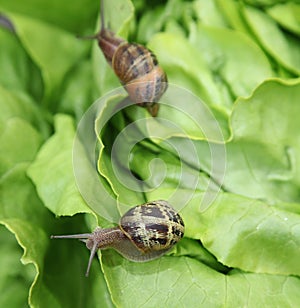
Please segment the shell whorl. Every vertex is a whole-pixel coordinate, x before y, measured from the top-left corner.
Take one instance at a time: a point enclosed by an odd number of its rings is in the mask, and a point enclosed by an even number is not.
[[[120,45],[119,45],[113,57],[112,65],[115,72],[123,84],[127,84],[140,76],[150,73],[151,71],[158,63],[156,58],[148,49],[141,45],[133,43],[124,42]]]
[[[124,214],[120,221],[120,228],[136,247],[145,253],[152,251],[164,250],[169,249],[183,237],[184,231],[184,224],[182,218],[166,201],[160,200],[159,201],[151,202],[134,207]]]
[[[161,97],[167,89],[167,77],[165,73],[159,65],[155,55],[145,47],[141,45],[133,43],[124,42],[118,46],[112,60],[112,66],[119,79],[126,89],[131,100],[136,103],[143,106],[158,102]]]

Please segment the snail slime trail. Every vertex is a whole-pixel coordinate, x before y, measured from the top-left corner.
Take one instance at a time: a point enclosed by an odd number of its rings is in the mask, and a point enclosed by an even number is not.
[[[88,38],[97,39],[98,44],[104,55],[107,61],[113,69],[119,80],[127,92],[131,101],[140,106],[145,107],[153,117],[157,116],[159,107],[158,102],[167,89],[167,78],[166,74],[158,64],[156,56],[148,49],[142,45],[134,43],[130,43],[121,38],[115,36],[114,32],[105,27],[104,0],[100,0],[100,6],[101,28],[99,32],[100,33]]]
[[[134,262],[145,262],[159,258],[171,249],[174,245],[180,241],[184,234],[184,223],[181,217],[167,201],[159,200],[136,206],[128,210],[121,218],[118,226],[104,229],[97,227],[93,233],[69,235],[59,235],[51,236],[51,238],[70,239],[70,238],[79,239],[86,243],[86,247],[90,250],[90,256],[86,273],[88,277],[92,261],[98,249],[102,249],[113,248],[124,257]]]

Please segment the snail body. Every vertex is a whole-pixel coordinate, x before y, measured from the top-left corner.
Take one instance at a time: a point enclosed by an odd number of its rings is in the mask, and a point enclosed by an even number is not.
[[[104,229],[97,227],[93,233],[69,235],[50,236],[53,238],[75,238],[83,240],[86,244],[87,248],[91,251],[86,276],[88,275],[93,257],[98,249],[112,248],[119,252],[124,257],[135,262],[144,262],[156,259],[168,252],[183,236],[184,232],[184,224],[182,219],[178,213],[173,209],[167,201],[161,200],[147,203],[133,207],[122,216],[118,227]]]
[[[99,33],[92,38],[97,38],[98,44],[106,59],[113,69],[115,73],[127,92],[131,101],[142,107],[146,107],[152,116],[156,116],[158,111],[158,107],[157,103],[165,92],[167,88],[167,77],[164,71],[158,64],[156,56],[144,46],[136,43],[130,43],[120,38],[116,37],[114,33],[105,27],[104,18],[104,7],[103,0],[101,0],[101,29]]]

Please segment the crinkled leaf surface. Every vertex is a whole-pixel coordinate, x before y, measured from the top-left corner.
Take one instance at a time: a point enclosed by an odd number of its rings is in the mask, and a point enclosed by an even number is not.
[[[91,212],[82,199],[76,187],[75,179],[73,173],[72,158],[72,154],[75,132],[72,118],[65,115],[57,115],[55,120],[56,130],[56,134],[44,144],[37,157],[28,170],[29,175],[36,185],[39,195],[45,204],[51,211],[60,216],[69,215],[73,215],[79,212]]]
[[[0,264],[5,264],[6,266],[2,268],[0,283],[0,288],[1,292],[0,303],[2,307],[21,307],[26,303],[28,295],[28,291],[33,280],[33,277],[30,266],[24,267],[19,261],[22,254],[22,251],[20,247],[16,242],[13,236],[4,226],[0,226],[1,247],[0,250]]]
[[[101,132],[101,136],[99,136],[99,148],[98,167],[100,173],[109,183],[120,204],[123,204],[127,206],[133,204],[140,204],[145,202],[143,194],[141,190],[141,186],[137,183],[136,178],[132,178],[132,174],[128,173],[128,166],[125,164],[129,161],[125,154],[128,154],[128,140],[119,142],[114,154],[111,153],[115,138],[117,137],[112,130],[108,128],[101,131],[101,127],[103,127],[103,122],[105,118],[105,112],[110,116],[114,105],[118,104],[120,100],[120,96],[117,97],[108,101],[102,111],[99,113],[95,123],[95,133],[97,134]],[[121,131],[125,126],[125,122],[121,114],[116,114],[112,120],[118,127]],[[131,194],[132,189],[137,192],[135,194]]]
[[[236,104],[231,119],[233,138],[226,146],[227,154],[227,171],[224,184],[227,189],[232,192],[239,193],[256,198],[265,198],[273,201],[277,200],[293,202],[299,202],[299,166],[300,158],[299,121],[294,115],[299,113],[300,89],[300,81],[299,79],[292,81],[271,80],[265,82],[258,87],[251,97],[244,99],[239,99]]]
[[[278,305],[283,307],[297,303],[297,290],[300,285],[300,281],[295,277],[245,273],[236,271],[226,275],[214,271],[200,262],[188,257],[177,257],[175,263],[172,257],[165,257],[155,261],[137,266],[110,252],[105,252],[102,263],[104,271],[108,280],[109,287],[118,291],[113,294],[113,299],[116,305],[127,307],[134,306],[138,307],[142,306],[147,307],[160,306],[171,307],[175,306],[182,307],[198,305],[205,307],[220,307],[225,305],[229,307],[240,306],[256,307],[262,304],[266,306]]]
[[[86,257],[86,251],[78,252],[73,251],[78,246],[62,245],[58,252],[49,247],[50,233],[62,232],[63,223],[58,223],[43,205],[36,193],[36,188],[27,176],[28,164],[34,159],[43,139],[31,122],[35,123],[36,109],[27,104],[29,100],[23,100],[14,96],[9,92],[3,92],[7,96],[2,96],[3,102],[1,125],[1,170],[0,191],[1,195],[0,210],[0,223],[6,227],[10,232],[14,234],[16,239],[1,227],[2,246],[1,255],[2,276],[1,283],[1,304],[8,307],[17,307],[24,306],[27,300],[32,307],[52,307],[67,306],[72,304],[69,298],[73,298],[73,306],[90,303],[105,302],[109,305],[110,301],[106,291],[106,286],[102,276],[92,274],[88,283],[83,275],[86,266],[79,262]],[[65,283],[66,287],[62,290],[61,285],[56,282],[60,274],[64,272],[64,266],[67,262],[71,273],[80,279],[72,279],[73,282]],[[21,261],[26,267],[22,266],[19,260],[21,256],[20,245],[24,251]],[[63,275],[60,280],[61,284],[64,279],[69,280],[69,275]],[[84,225],[82,220],[76,219],[78,225]],[[94,292],[100,296],[91,296]],[[70,294],[77,290],[73,296]]]
[[[195,233],[195,230],[187,228],[187,233],[194,238],[200,238],[206,248],[215,255],[220,262],[227,266],[253,272],[286,275],[295,275],[299,276],[300,267],[298,261],[300,252],[299,247],[299,239],[300,225],[299,214],[295,213],[269,205],[263,202],[247,198],[232,194],[220,193],[212,204],[206,211],[201,213],[200,203],[203,193],[194,194],[192,202],[183,210],[183,214],[187,222],[194,226],[197,221],[201,223],[199,227],[199,233]]]
[[[36,159],[31,165],[28,172],[35,184],[38,192],[45,205],[54,213],[60,216],[73,215],[76,213],[91,213],[91,210],[85,204],[76,187],[73,173],[72,160],[72,154],[74,137],[75,133],[72,118],[65,115],[57,115],[55,119],[56,126],[56,132],[41,149]],[[74,304],[79,306],[83,303],[90,302],[90,303],[105,302],[109,307],[110,303],[110,299],[107,292],[103,277],[95,270],[87,284],[83,275],[85,268],[85,263],[80,262],[88,258],[84,246],[79,253],[79,256],[75,251],[76,259],[72,255],[72,250],[77,247],[76,243],[56,243],[62,248],[59,250],[54,249],[54,251],[60,251],[62,257],[57,264],[55,271],[49,282],[59,298],[62,304],[65,300],[65,305],[70,305],[70,300],[67,294],[56,288],[55,280],[60,279],[59,281],[68,280],[69,275],[64,275],[64,265],[68,263],[67,258],[74,259],[65,271],[71,274],[75,270],[78,274],[77,278],[74,282],[74,287],[82,290],[78,293],[78,297],[74,298]],[[73,229],[75,225],[74,233],[87,232],[84,228],[84,221],[77,219],[77,225],[74,220]],[[57,256],[53,251],[48,258],[49,270],[53,269],[53,263]],[[64,227],[66,231],[53,230],[54,233],[65,232],[72,233],[70,228]],[[92,296],[86,292],[88,289],[94,294],[100,293],[100,297]],[[58,154],[57,148],[61,149]],[[90,223],[95,225],[95,221]],[[56,245],[52,242],[52,246]],[[89,300],[86,296],[90,296]]]

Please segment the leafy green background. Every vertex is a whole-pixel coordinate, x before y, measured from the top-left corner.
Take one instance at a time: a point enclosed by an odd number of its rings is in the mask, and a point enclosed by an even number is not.
[[[122,149],[115,156],[122,172],[125,163],[141,182],[142,192],[136,193],[119,182],[112,169],[111,152],[115,137],[128,125],[148,115],[146,110],[132,106],[116,114],[101,132],[99,143],[98,173],[103,186],[112,198],[110,203],[100,202],[99,209],[110,207],[122,214],[121,204],[134,205],[150,200],[168,198],[175,192],[193,197],[181,211],[186,227],[185,237],[170,254],[152,262],[137,264],[127,261],[112,250],[103,251],[93,263],[89,278],[84,277],[88,254],[87,248],[76,241],[50,241],[50,234],[67,234],[91,231],[96,225],[109,226],[113,224],[87,204],[76,187],[72,163],[72,152],[76,126],[89,106],[99,97],[120,85],[94,41],[79,40],[75,37],[94,33],[99,25],[99,2],[94,0],[54,1],[28,0],[0,0],[0,174],[0,246],[0,307],[161,307],[296,307],[300,305],[300,121],[300,5],[297,1],[171,0],[166,1],[124,0],[105,1],[106,17],[112,29],[126,39],[146,44],[155,52],[171,83],[186,88],[202,99],[220,126],[225,143],[210,140],[179,112],[170,112],[167,106],[161,106],[160,116],[179,124],[187,135],[170,134],[162,124],[159,129],[166,132],[165,141],[148,138],[136,144],[127,163]],[[211,205],[204,211],[200,206],[209,181],[214,178],[211,172],[211,146],[220,154],[225,148],[226,172],[218,194]],[[183,169],[186,175],[198,180],[196,188],[179,178]],[[110,106],[121,98],[115,97],[97,117],[96,123],[101,123]],[[197,154],[192,156],[184,146],[187,138],[191,141]],[[136,124],[136,131],[147,136],[150,128]],[[170,142],[183,150],[180,156],[171,146]],[[129,143],[131,137],[124,135]]]

